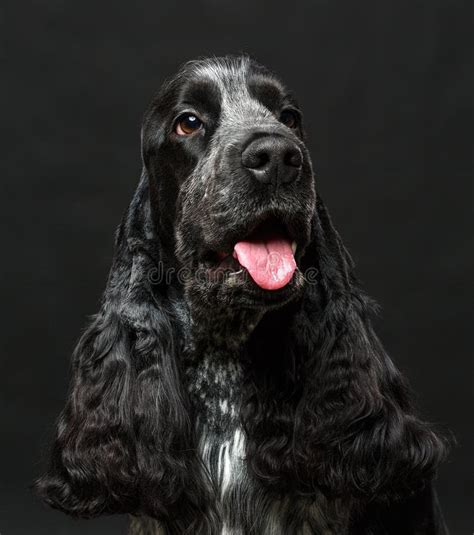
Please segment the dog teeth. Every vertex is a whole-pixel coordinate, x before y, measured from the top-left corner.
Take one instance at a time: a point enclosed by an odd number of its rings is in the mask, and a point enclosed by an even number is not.
[[[297,248],[297,244],[296,241],[293,241],[291,246],[293,254],[295,254]]]
[[[237,276],[243,272],[242,268],[241,270],[228,274],[227,279],[227,284],[231,286],[235,286],[237,283]]]

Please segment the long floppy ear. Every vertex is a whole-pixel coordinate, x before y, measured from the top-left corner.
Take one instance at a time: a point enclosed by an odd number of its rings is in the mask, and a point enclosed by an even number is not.
[[[308,251],[310,263],[316,259],[320,278],[319,284],[310,286],[305,307],[307,322],[317,327],[305,338],[307,345],[305,352],[308,358],[304,365],[307,380],[301,401],[297,409],[297,430],[299,449],[295,452],[296,462],[302,466],[315,466],[321,483],[333,492],[344,495],[350,488],[351,494],[378,498],[403,496],[420,488],[432,478],[438,465],[446,455],[446,444],[431,427],[416,416],[407,383],[384,350],[372,327],[370,317],[375,306],[361,291],[353,274],[353,263],[331,221],[323,202],[318,199],[312,247],[317,250]],[[317,300],[324,303],[316,318],[311,303]]]
[[[331,495],[381,499],[402,496],[417,490],[433,477],[437,466],[446,455],[446,444],[429,426],[415,415],[407,384],[386,353],[373,330],[370,319],[374,304],[358,288],[353,272],[353,263],[333,225],[322,201],[318,198],[312,231],[312,241],[301,262],[301,268],[306,274],[306,288],[302,300],[275,312],[262,320],[253,342],[255,346],[254,354],[259,364],[253,381],[257,388],[248,401],[245,421],[250,436],[257,436],[249,443],[249,459],[255,473],[263,480],[280,488],[295,488],[304,493],[319,488]],[[271,362],[262,362],[262,351],[271,355]],[[270,393],[272,383],[279,386]],[[269,382],[269,374],[276,375]]]
[[[144,173],[134,198],[116,236],[116,251],[100,311],[82,336],[73,356],[71,388],[66,406],[59,419],[49,471],[36,482],[36,489],[48,504],[69,514],[86,517],[109,513],[128,513],[145,514],[164,521],[173,516],[184,534],[196,510],[205,515],[206,489],[194,456],[193,434],[186,397],[180,377],[177,341],[179,335],[165,287],[151,284],[160,259],[160,243],[151,223],[148,180]]]

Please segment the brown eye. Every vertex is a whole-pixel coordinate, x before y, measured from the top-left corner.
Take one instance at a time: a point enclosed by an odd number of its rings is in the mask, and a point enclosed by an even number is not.
[[[176,123],[175,130],[176,133],[181,136],[187,136],[195,132],[201,128],[203,124],[201,120],[195,115],[190,113],[186,113],[179,118]]]
[[[280,116],[280,120],[283,124],[289,128],[293,129],[297,127],[298,125],[298,118],[297,113],[291,110],[283,110]]]

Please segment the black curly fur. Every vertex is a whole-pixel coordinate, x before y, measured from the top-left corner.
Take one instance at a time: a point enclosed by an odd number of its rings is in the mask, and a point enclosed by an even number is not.
[[[196,418],[201,414],[191,396],[185,371],[206,352],[206,329],[218,316],[209,306],[213,299],[224,308],[246,308],[249,298],[239,294],[234,300],[219,287],[208,289],[173,276],[169,282],[152,279],[157,270],[189,265],[196,269],[196,255],[206,238],[206,208],[196,207],[192,185],[204,155],[202,146],[181,157],[162,127],[179,92],[204,62],[189,65],[164,88],[146,116],[143,138],[145,168],[140,184],[116,237],[116,253],[100,310],[77,344],[72,363],[72,381],[66,406],[59,419],[49,470],[36,484],[36,490],[48,504],[69,514],[82,517],[125,512],[159,520],[169,533],[220,533],[222,506],[216,498],[216,483],[207,477],[199,452]],[[305,237],[298,262],[300,272],[317,269],[318,280],[295,289],[295,295],[276,306],[266,303],[238,349],[244,372],[239,420],[245,433],[249,484],[254,500],[264,508],[272,500],[290,499],[293,504],[336,503],[350,513],[345,533],[427,533],[445,533],[431,490],[431,481],[446,453],[446,442],[415,414],[407,384],[382,347],[369,322],[375,305],[358,288],[351,261],[319,195],[298,232]],[[209,64],[234,73],[244,67],[275,82],[272,74],[246,58],[209,59]],[[286,517],[287,534],[304,524],[305,505],[299,518],[296,505],[293,519]],[[241,316],[231,327],[233,333],[246,328]],[[201,342],[192,333],[201,325]],[[199,323],[199,313],[212,321]],[[209,386],[206,394],[210,399],[214,395]],[[309,200],[313,186],[308,182]],[[398,509],[398,517],[389,516]]]
[[[49,472],[37,482],[36,488],[48,504],[74,516],[88,517],[116,513],[139,513],[162,519],[179,517],[178,532],[180,524],[192,526],[192,519],[197,516],[201,521],[209,506],[208,491],[202,481],[196,462],[192,423],[190,419],[187,397],[183,389],[176,354],[177,335],[169,303],[155,291],[148,277],[159,251],[158,240],[143,241],[134,234],[144,230],[145,221],[142,212],[148,200],[146,180],[143,179],[129,211],[117,234],[116,254],[100,311],[82,336],[73,356],[72,374],[73,379],[67,404],[60,418]]]

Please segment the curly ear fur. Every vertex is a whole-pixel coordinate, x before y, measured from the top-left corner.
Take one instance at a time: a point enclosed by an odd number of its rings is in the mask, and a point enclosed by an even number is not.
[[[153,232],[150,216],[147,179],[145,175],[116,237],[116,253],[100,311],[82,336],[73,356],[72,379],[68,401],[60,417],[49,472],[36,482],[36,491],[52,506],[72,515],[90,517],[106,513],[140,513],[166,521],[169,516],[175,516],[174,525],[183,533],[192,528],[192,518],[206,516],[210,501],[206,497],[207,490],[194,457],[193,435],[186,398],[178,367],[175,326],[169,299],[160,294],[165,289],[152,286],[150,276],[159,258],[158,238],[147,239]]]
[[[316,215],[313,222],[313,239],[303,259],[302,269],[318,268],[317,283],[309,282],[302,301],[266,315],[250,340],[255,364],[252,369],[254,389],[247,400],[244,424],[249,437],[248,458],[256,476],[279,492],[292,490],[310,494],[318,487],[330,495],[382,500],[402,496],[416,491],[432,478],[438,465],[446,455],[446,442],[414,414],[409,389],[404,379],[385,352],[371,326],[370,318],[374,305],[358,288],[352,272],[353,264],[330,220],[322,201],[318,198]]]

